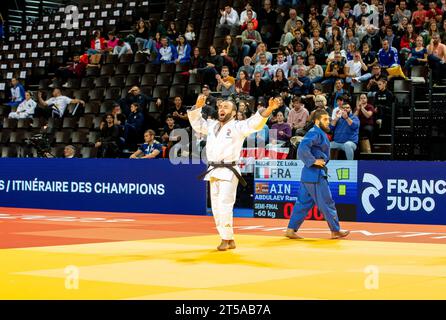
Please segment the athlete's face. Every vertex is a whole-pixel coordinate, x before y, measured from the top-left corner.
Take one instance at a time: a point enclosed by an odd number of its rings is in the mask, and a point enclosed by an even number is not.
[[[233,109],[233,105],[231,102],[227,101],[224,101],[219,105],[218,110],[218,120],[221,122],[226,122],[228,121],[236,115],[236,111]]]
[[[315,120],[315,122],[322,130],[326,132],[330,132],[329,123],[330,125],[330,119],[328,115],[322,115],[320,119],[321,120]]]

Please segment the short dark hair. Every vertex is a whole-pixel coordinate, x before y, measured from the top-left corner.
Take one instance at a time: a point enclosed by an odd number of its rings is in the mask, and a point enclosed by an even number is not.
[[[328,115],[328,112],[326,110],[320,109],[316,109],[313,116],[313,120],[320,120],[322,116],[327,115]]]

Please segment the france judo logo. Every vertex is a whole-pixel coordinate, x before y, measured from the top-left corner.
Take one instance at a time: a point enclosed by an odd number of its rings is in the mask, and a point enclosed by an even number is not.
[[[367,173],[365,173],[362,180],[363,183],[369,183],[373,186],[370,186],[364,189],[361,196],[361,200],[363,207],[367,214],[369,214],[376,210],[375,209],[371,203],[370,199],[372,195],[376,199],[380,194],[379,190],[380,191],[383,187],[383,186],[380,180],[375,176],[371,174]]]

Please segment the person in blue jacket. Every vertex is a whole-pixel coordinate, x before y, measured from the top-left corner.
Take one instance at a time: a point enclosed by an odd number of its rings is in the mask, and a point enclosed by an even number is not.
[[[331,231],[331,238],[334,239],[345,237],[349,234],[349,231],[341,231],[339,221],[335,204],[332,198],[327,179],[328,177],[326,164],[328,163],[330,155],[330,143],[326,135],[330,130],[330,115],[324,110],[316,110],[313,117],[314,123],[313,128],[309,130],[300,143],[298,149],[298,158],[304,162],[304,166],[301,175],[301,184],[285,236],[291,239],[302,239],[296,233],[307,215],[309,210],[316,204],[325,217]]]
[[[162,45],[158,52],[156,60],[153,62],[156,64],[174,64],[178,57],[178,53],[176,47],[173,45],[169,43],[168,38],[164,36],[164,37],[161,38],[161,43]]]
[[[185,65],[190,63],[191,57],[191,47],[189,43],[188,43],[183,35],[180,35],[177,40],[178,45],[177,45],[176,49],[178,54],[178,56],[175,62],[177,64]]]

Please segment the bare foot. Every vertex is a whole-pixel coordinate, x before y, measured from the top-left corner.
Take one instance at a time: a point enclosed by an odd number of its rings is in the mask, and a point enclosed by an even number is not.
[[[229,244],[228,242],[229,246],[229,249],[235,249],[236,247],[235,241],[233,240],[229,240]]]
[[[346,230],[342,231],[341,230],[337,232],[332,232],[331,235],[331,239],[337,239],[345,237],[348,235],[349,235],[350,231]]]
[[[302,237],[298,236],[294,230],[288,228],[285,234],[285,236],[291,239],[303,239]]]
[[[221,244],[217,247],[217,250],[220,251],[225,251],[229,249],[229,241],[227,240],[222,240]]]

